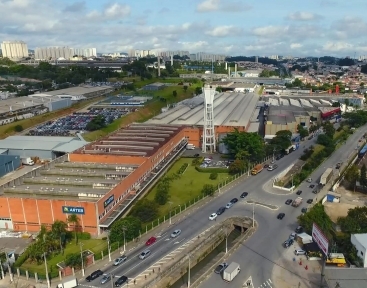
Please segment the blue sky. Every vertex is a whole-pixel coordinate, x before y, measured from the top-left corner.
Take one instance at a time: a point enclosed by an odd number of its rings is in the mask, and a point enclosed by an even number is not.
[[[170,0],[137,0],[133,1],[75,0],[0,0],[0,40],[24,40],[30,49],[47,46],[68,46],[74,48],[83,48],[96,47],[98,52],[127,52],[131,49],[140,49],[164,51],[171,50],[187,50],[192,53],[201,51],[229,55],[265,55],[318,56],[329,55],[341,57],[367,55],[367,22],[364,17],[367,10],[367,0],[355,0],[350,1],[332,0],[189,0],[184,1]]]

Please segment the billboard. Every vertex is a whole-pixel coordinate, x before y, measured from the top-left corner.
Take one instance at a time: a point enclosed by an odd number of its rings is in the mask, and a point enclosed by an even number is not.
[[[111,195],[109,198],[104,201],[104,208],[105,208],[114,201],[114,195]]]
[[[314,242],[316,242],[318,246],[325,255],[327,256],[328,252],[328,240],[323,233],[319,227],[314,223],[313,222],[312,235]]]
[[[65,206],[62,206],[62,212],[65,214],[75,214],[84,215],[85,213],[84,207]]]

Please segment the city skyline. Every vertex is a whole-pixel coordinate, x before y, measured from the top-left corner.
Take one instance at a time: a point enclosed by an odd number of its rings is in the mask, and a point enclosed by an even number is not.
[[[342,0],[311,0],[303,3],[287,0],[281,2],[266,0],[259,1],[190,0],[177,4],[167,0],[144,0],[134,3],[127,1],[80,1],[66,0],[61,3],[56,1],[14,0],[12,1],[0,1],[0,10],[4,12],[0,20],[0,41],[22,40],[27,43],[29,48],[62,46],[63,47],[95,47],[103,53],[110,52],[127,52],[132,49],[164,51],[187,50],[193,53],[204,51],[210,53],[232,55],[265,55],[321,56],[326,55],[341,57],[367,55],[367,41],[362,38],[367,31],[367,22],[363,20],[363,13],[367,7],[367,1],[355,0],[352,6]]]

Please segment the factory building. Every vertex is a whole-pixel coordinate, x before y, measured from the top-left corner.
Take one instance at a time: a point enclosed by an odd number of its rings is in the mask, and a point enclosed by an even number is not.
[[[16,179],[11,179],[0,187],[0,228],[22,231],[38,232],[42,224],[49,228],[55,220],[65,220],[69,214],[77,214],[80,220],[81,230],[98,236],[127,210],[135,199],[152,184],[155,180],[186,146],[187,142],[182,126],[170,125],[133,124],[123,129],[119,130],[105,138],[96,142],[90,143],[77,150],[37,167],[26,174]]]
[[[0,149],[0,177],[1,177],[9,173],[14,171],[20,167],[21,165],[21,160],[20,156],[9,155],[5,154],[8,152],[7,151],[6,149]]]

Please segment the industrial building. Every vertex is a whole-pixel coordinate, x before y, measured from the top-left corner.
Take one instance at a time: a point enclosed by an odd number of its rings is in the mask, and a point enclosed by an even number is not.
[[[136,108],[144,107],[147,101],[151,100],[154,97],[144,96],[128,96],[121,95],[117,96],[112,96],[102,100],[92,105],[91,107],[96,108],[104,108],[123,109],[128,110]]]
[[[241,131],[247,131],[250,125],[250,121],[255,113],[255,108],[257,107],[258,95],[251,93],[240,93],[228,92],[222,93],[216,92],[213,105],[214,113],[214,123],[217,142],[226,134],[233,131],[235,127]],[[167,124],[184,126],[185,136],[189,139],[189,143],[201,148],[204,122],[204,99],[202,95],[193,98],[184,100],[180,102],[175,106],[147,121],[147,123],[152,124],[167,125]]]
[[[7,155],[7,150],[5,149],[0,149],[0,177],[1,177],[9,173],[14,171],[20,167],[21,165],[21,160],[20,156],[14,155]]]
[[[165,83],[150,83],[152,84],[145,85],[143,88],[143,90],[150,91],[158,91],[163,89],[167,86],[166,85]]]
[[[3,152],[2,155],[6,155],[19,156],[22,158],[29,157],[37,157],[42,160],[51,160],[59,157],[65,154],[76,150],[84,146],[87,142],[77,137],[58,137],[36,136],[10,136],[5,139],[0,140],[0,148]]]
[[[213,81],[215,82],[211,82],[210,85],[216,88],[219,87],[221,88],[222,92],[231,92],[229,91],[236,92],[241,92],[246,93],[244,92],[249,92],[253,93],[258,86],[257,84],[251,83],[244,83],[232,81]]]
[[[80,220],[80,229],[95,235],[99,235],[113,223],[146,188],[150,186],[165,168],[185,147],[187,143],[183,127],[175,125],[132,124],[124,129],[119,130],[105,138],[96,142],[90,143],[77,150],[37,167],[26,174],[16,179],[11,179],[0,188],[0,228],[11,229],[18,231],[38,232],[42,224],[48,227],[56,220],[65,220],[69,214],[77,214]],[[33,146],[29,142],[22,145],[31,149],[36,149],[35,145],[43,146],[40,138]]]

